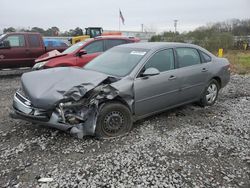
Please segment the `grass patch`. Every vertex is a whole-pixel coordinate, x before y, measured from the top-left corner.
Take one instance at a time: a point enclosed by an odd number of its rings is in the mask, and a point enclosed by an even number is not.
[[[232,72],[240,74],[249,74],[250,72],[250,51],[228,51],[228,52],[224,54],[224,57],[228,59],[231,65],[231,68]]]

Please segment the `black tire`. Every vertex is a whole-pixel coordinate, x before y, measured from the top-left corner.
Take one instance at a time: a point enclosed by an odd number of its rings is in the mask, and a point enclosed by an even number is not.
[[[98,114],[97,120],[95,134],[97,137],[108,138],[119,136],[124,134],[130,131],[132,127],[133,121],[132,123],[132,118],[130,110],[124,105],[118,102],[108,102],[103,105],[99,111],[99,116]]]
[[[203,93],[201,98],[199,102],[199,105],[203,107],[206,106],[211,106],[216,102],[218,95],[220,87],[219,86],[218,82],[214,79],[212,79],[208,84]]]

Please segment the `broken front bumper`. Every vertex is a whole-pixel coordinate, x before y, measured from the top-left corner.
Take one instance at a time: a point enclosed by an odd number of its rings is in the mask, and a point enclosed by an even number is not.
[[[59,112],[53,111],[54,112],[50,112],[40,109],[34,108],[29,100],[20,93],[16,92],[14,96],[13,104],[13,108],[14,110],[10,115],[11,117],[17,119],[21,119],[39,124],[55,128],[64,131],[69,132],[73,135],[79,138],[81,138],[86,135],[94,135],[94,128],[90,126],[79,125],[72,125],[68,124],[60,123],[61,119]]]

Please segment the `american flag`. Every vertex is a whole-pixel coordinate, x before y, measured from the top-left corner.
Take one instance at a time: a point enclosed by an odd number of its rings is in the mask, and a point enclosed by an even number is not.
[[[119,10],[120,19],[122,20],[123,26],[125,21],[125,20],[122,14],[121,10]]]

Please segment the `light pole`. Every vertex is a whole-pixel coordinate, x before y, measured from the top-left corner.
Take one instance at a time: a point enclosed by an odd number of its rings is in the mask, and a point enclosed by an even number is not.
[[[174,20],[175,34],[177,31],[177,24],[178,20]]]

